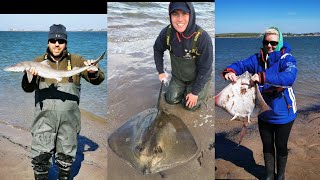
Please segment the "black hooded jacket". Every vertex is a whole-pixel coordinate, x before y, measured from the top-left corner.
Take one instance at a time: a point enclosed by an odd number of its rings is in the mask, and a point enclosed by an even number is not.
[[[196,63],[197,69],[196,68],[197,73],[194,85],[193,84],[192,94],[197,95],[203,88],[205,84],[210,78],[212,73],[213,57],[213,52],[212,39],[206,31],[203,31],[199,37],[197,45],[198,51],[201,55],[197,57]],[[175,33],[177,32],[173,27],[170,35],[170,43],[173,53],[178,57],[183,57],[186,53],[184,49],[191,50],[192,48],[193,37],[189,39],[184,38],[185,37],[189,37],[201,27],[196,24],[196,16],[194,8],[191,2],[185,2],[189,8],[190,12],[190,17],[188,25],[185,31],[183,32],[184,37],[179,33],[179,39]],[[166,38],[167,26],[163,29],[162,29],[153,46],[154,50],[154,58],[157,70],[159,74],[164,73],[163,60],[164,53],[167,49]],[[169,12],[170,22],[172,26],[170,12],[172,2],[169,5]]]

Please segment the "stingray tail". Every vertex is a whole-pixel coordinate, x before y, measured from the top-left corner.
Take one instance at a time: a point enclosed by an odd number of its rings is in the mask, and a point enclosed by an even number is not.
[[[239,147],[243,139],[243,138],[245,135],[247,128],[247,126],[244,122],[242,128],[243,129],[241,129],[239,141],[238,146]]]

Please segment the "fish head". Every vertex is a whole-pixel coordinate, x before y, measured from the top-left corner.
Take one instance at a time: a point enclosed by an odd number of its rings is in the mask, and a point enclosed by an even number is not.
[[[252,76],[247,70],[246,72],[241,75],[240,75],[238,80],[240,81],[241,85],[247,85],[248,86],[252,84],[251,82],[251,78]]]

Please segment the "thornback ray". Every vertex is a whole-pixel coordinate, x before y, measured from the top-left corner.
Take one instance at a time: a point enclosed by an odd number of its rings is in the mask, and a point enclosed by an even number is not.
[[[101,60],[102,60],[106,52],[106,50],[100,57],[93,61],[90,65],[81,67],[75,67],[71,70],[67,71],[68,70],[59,70],[51,68],[49,64],[48,65],[48,60],[45,60],[41,62],[29,61],[20,62],[16,64],[4,68],[4,71],[21,72],[27,71],[26,72],[29,83],[33,80],[33,76],[30,72],[30,67],[34,67],[38,73],[38,75],[42,77],[51,79],[55,79],[59,82],[61,81],[63,77],[69,77],[80,73],[90,68],[95,68],[95,65]]]
[[[159,104],[158,102],[156,108],[151,108],[137,114],[130,118],[120,127],[116,131],[112,133],[108,139],[108,144],[115,154],[116,154],[128,164],[143,174],[152,174],[173,168],[190,160],[195,157],[198,151],[198,147],[194,138],[188,128],[180,118],[172,114],[169,114],[159,109]],[[161,86],[159,96],[161,98],[161,93],[162,83]]]
[[[249,124],[250,122],[250,117],[255,117],[262,113],[266,111],[271,110],[264,100],[260,92],[258,84],[254,84],[250,82],[252,75],[247,71],[238,77],[237,82],[231,83],[220,92],[215,98],[215,105],[223,109],[233,116],[232,120],[239,118],[247,118]]]

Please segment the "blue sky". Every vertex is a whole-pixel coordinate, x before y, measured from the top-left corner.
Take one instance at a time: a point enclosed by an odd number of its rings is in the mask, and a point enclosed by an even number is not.
[[[268,26],[276,26],[284,33],[299,33],[320,32],[320,0],[269,0],[265,1],[257,0],[215,0],[215,29],[217,34],[222,33],[251,32],[262,33]]]
[[[65,25],[68,31],[88,29],[95,29],[93,30],[106,29],[107,27],[107,14],[0,14],[0,31],[7,31],[12,28],[18,29],[29,30],[36,30],[49,31],[49,27],[53,24],[61,24]]]

